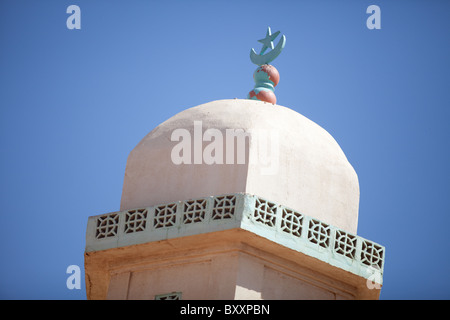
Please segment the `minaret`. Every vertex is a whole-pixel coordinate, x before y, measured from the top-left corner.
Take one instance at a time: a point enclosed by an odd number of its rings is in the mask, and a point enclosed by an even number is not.
[[[291,109],[275,104],[273,90],[279,80],[269,63],[280,53],[287,39],[283,36],[275,48],[272,43],[279,32],[272,35],[269,29],[262,45],[273,50],[266,55],[264,46],[258,56],[252,49],[251,60],[258,65],[255,88],[246,99],[218,100],[184,110],[161,124],[144,137],[129,155],[126,166],[120,211],[88,217],[85,258],[86,292],[89,299],[378,299],[381,290],[385,251],[383,246],[357,235],[359,200],[359,186],[357,174],[332,136],[317,124]]]

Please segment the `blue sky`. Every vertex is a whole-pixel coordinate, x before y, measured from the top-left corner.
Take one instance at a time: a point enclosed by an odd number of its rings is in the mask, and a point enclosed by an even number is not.
[[[285,34],[288,39],[284,51],[272,64],[280,71],[281,79],[276,91],[279,104],[297,111],[326,129],[337,141],[358,174],[361,190],[358,235],[384,245],[386,249],[385,273],[381,299],[450,299],[450,260],[448,227],[450,223],[450,86],[450,3],[445,1],[159,1],[109,1],[89,0],[22,1],[2,0],[0,4],[0,185],[1,191],[0,238],[2,257],[0,267],[0,299],[86,299],[83,276],[81,289],[68,290],[66,268],[74,264],[83,268],[86,225],[88,216],[119,210],[124,173],[128,154],[146,134],[159,124],[182,110],[214,100],[245,97],[253,87],[252,73],[256,67],[250,62],[249,52],[252,47],[258,51],[268,26]],[[70,30],[66,27],[67,7],[74,4],[81,8],[81,30]],[[381,7],[381,30],[368,30],[366,8],[372,4]]]

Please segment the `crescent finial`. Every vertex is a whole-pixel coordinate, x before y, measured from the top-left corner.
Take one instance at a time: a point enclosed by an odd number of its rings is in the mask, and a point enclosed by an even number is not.
[[[277,99],[274,93],[275,87],[278,84],[280,76],[276,68],[268,63],[272,61],[279,55],[284,48],[286,41],[285,35],[282,35],[280,40],[274,48],[273,42],[281,32],[277,31],[272,35],[270,27],[268,27],[265,39],[257,40],[264,45],[258,55],[252,47],[250,54],[250,58],[253,63],[259,66],[254,73],[253,76],[255,83],[254,89],[247,94],[248,99],[258,100],[276,104]],[[269,47],[271,51],[265,54],[264,53]]]
[[[265,38],[257,41],[262,43],[263,45],[262,49],[258,55],[253,48],[251,49],[250,56],[251,61],[255,64],[261,66],[261,65],[268,64],[276,58],[281,52],[285,48],[286,39],[285,35],[282,35],[281,38],[276,47],[274,47],[273,42],[277,37],[280,33],[280,31],[276,31],[273,35],[269,26]],[[269,48],[273,49],[271,51],[265,54],[263,53]]]

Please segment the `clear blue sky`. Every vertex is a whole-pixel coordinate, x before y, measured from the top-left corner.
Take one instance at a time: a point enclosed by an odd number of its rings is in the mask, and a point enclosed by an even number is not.
[[[267,26],[287,36],[285,51],[273,62],[282,76],[276,91],[279,104],[297,111],[321,126],[334,136],[358,174],[361,192],[358,235],[386,246],[386,261],[382,299],[450,299],[450,255],[449,248],[450,202],[450,2],[446,1],[173,1],[127,1],[71,0],[39,1],[1,0],[0,5],[0,181],[1,193],[0,238],[1,242],[0,299],[86,299],[84,279],[80,290],[66,289],[66,267],[75,263],[83,269],[86,225],[88,216],[119,210],[124,173],[128,154],[146,134],[159,124],[184,109],[214,100],[245,97],[253,87],[252,74],[255,68],[249,58],[250,48],[260,49],[257,39],[264,38]],[[66,28],[67,8],[71,3],[81,7],[81,30],[70,30]],[[381,30],[368,30],[366,9],[371,3],[381,7]]]

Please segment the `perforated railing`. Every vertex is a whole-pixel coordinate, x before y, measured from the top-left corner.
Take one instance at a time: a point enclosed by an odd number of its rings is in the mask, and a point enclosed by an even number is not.
[[[368,273],[376,271],[382,274],[384,267],[385,248],[378,244],[311,217],[305,215],[282,205],[278,205],[274,203],[256,196],[248,196],[250,204],[254,203],[254,208],[246,214],[250,221],[267,229],[272,231],[275,235],[273,239],[278,242],[284,242],[283,238],[290,237],[290,242],[294,241],[294,245],[289,246],[295,249],[304,246],[320,251],[323,258],[327,254],[329,258],[343,262],[339,265],[349,265],[353,264],[370,267]],[[253,203],[251,198],[254,198]]]
[[[182,293],[180,292],[173,292],[171,293],[155,295],[155,300],[181,300],[182,296]]]
[[[333,264],[366,277],[370,276],[375,271],[382,274],[384,268],[385,248],[380,245],[279,204],[253,195],[239,193],[186,200],[144,208],[140,208],[91,217],[88,225],[87,246],[87,251],[93,251],[122,246],[184,236],[234,228],[242,228],[258,234],[293,249],[329,262],[333,260]],[[370,272],[364,275],[364,268],[369,268]]]
[[[233,219],[235,214],[236,204],[236,199],[238,195],[227,195],[182,201],[173,203],[112,213],[95,217],[96,221],[96,226],[95,237],[97,240],[109,238],[113,238],[119,235],[121,230],[127,234],[166,228],[173,228],[185,225],[203,223],[217,222],[221,220]],[[120,216],[124,218],[124,227],[121,226]]]

